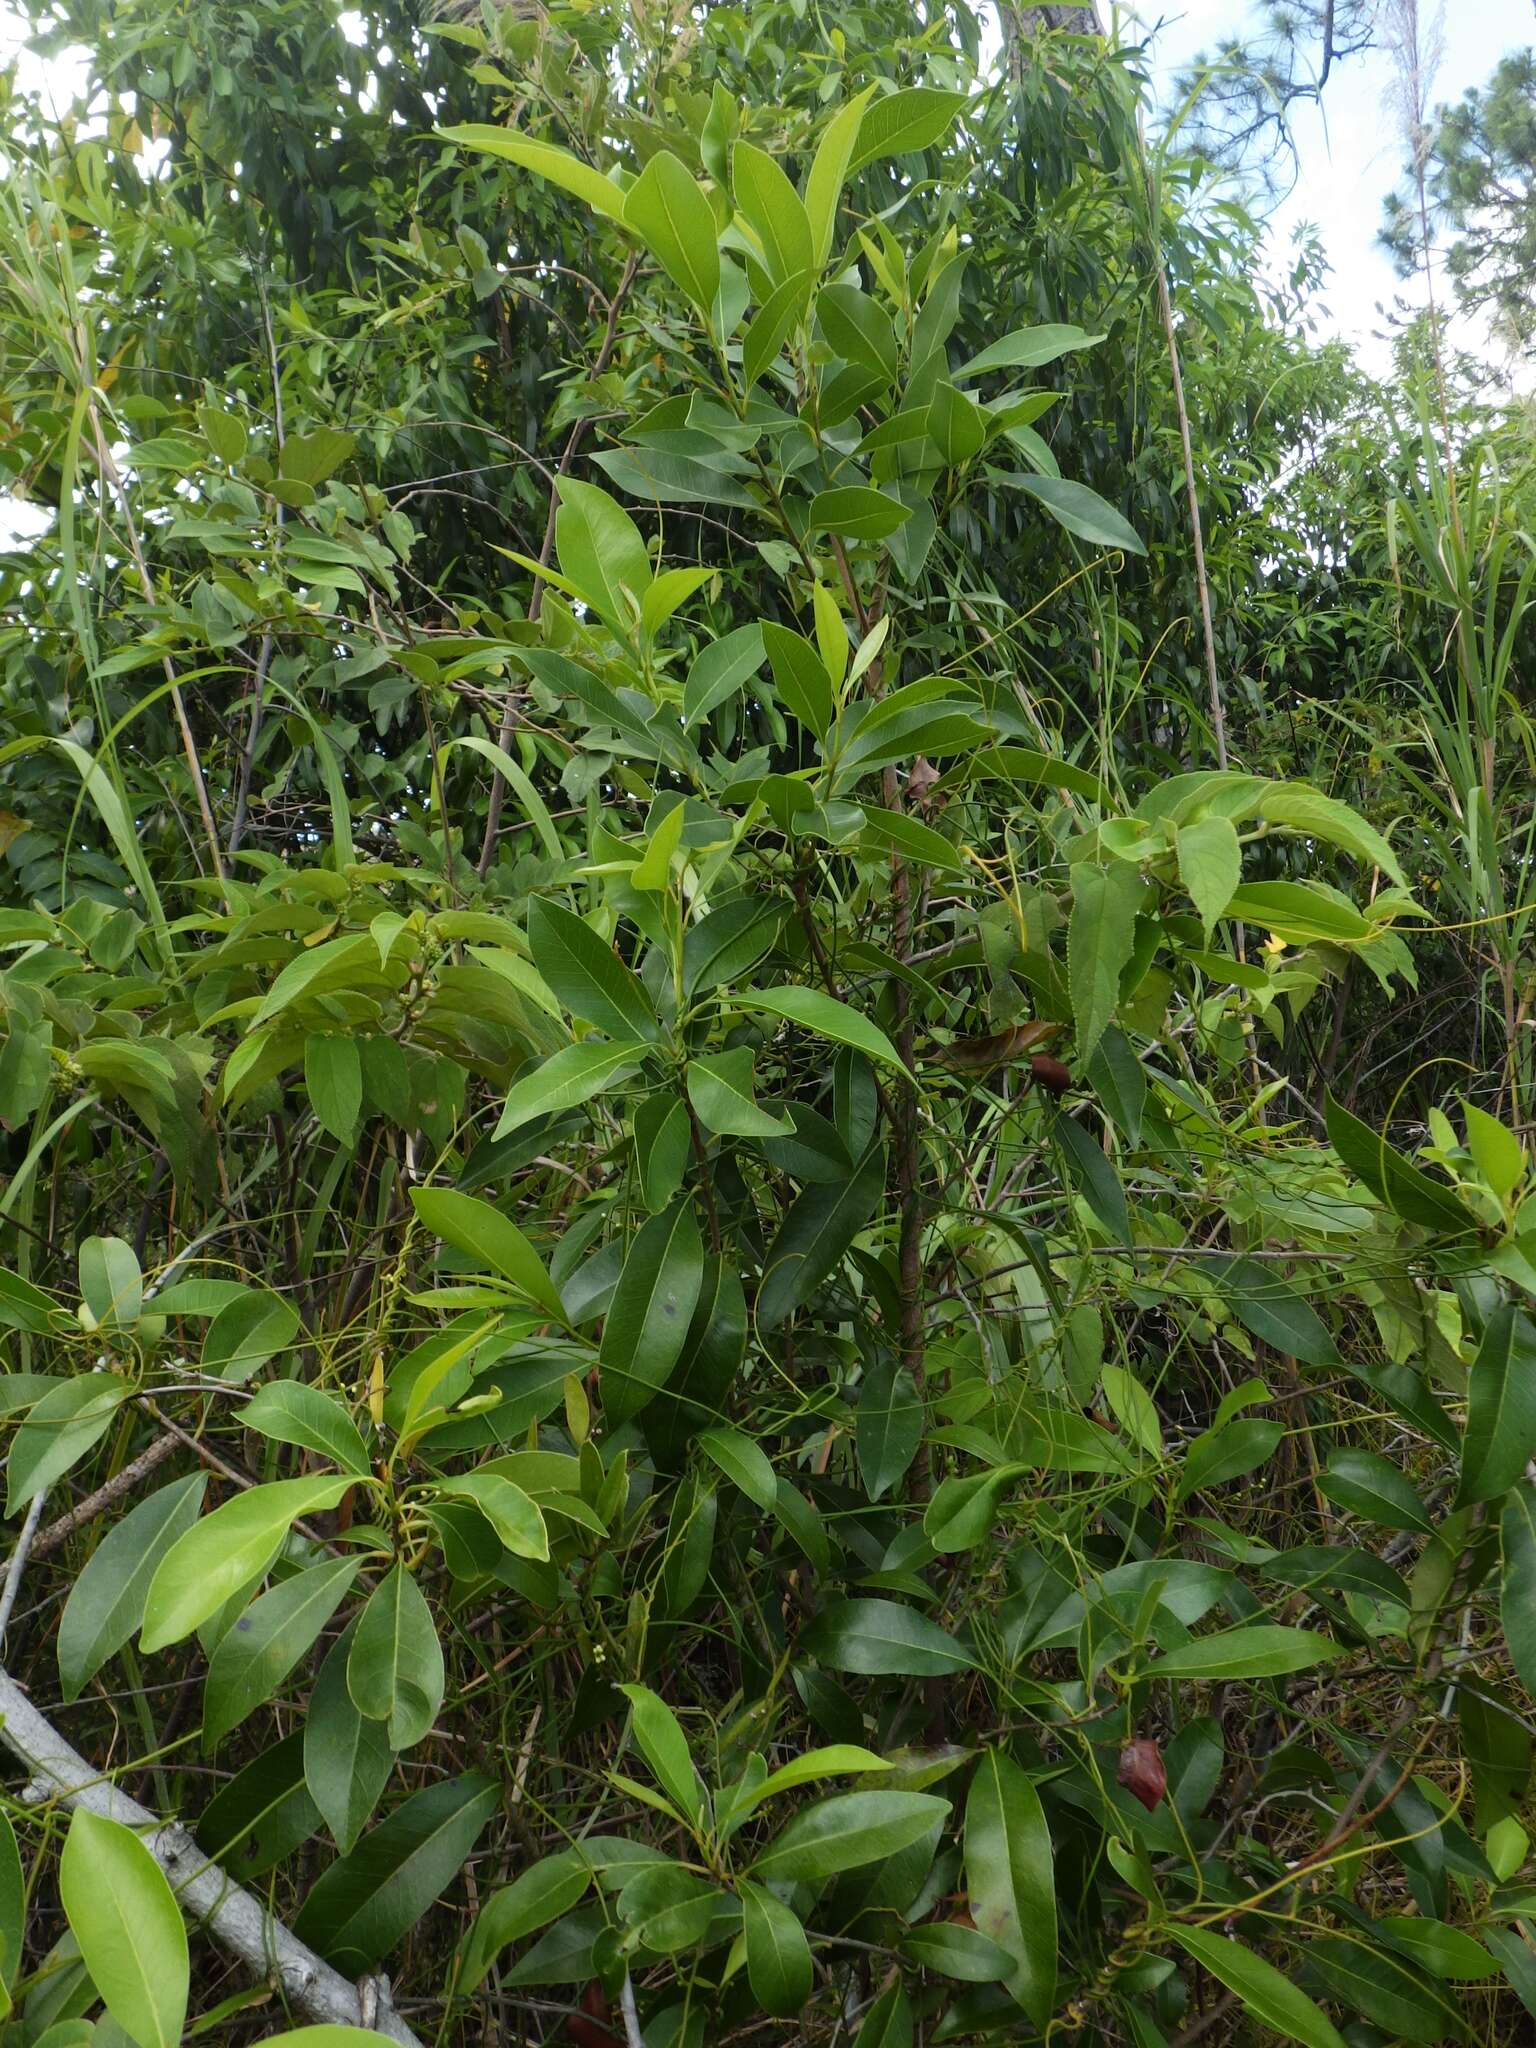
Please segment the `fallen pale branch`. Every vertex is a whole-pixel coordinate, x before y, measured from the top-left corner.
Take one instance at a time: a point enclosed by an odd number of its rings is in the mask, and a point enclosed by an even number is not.
[[[394,2011],[383,1979],[366,1980],[361,1988],[334,1971],[205,1856],[182,1826],[166,1823],[115,1787],[73,1750],[6,1671],[0,1671],[0,1742],[30,1769],[33,1781],[23,1796],[33,1803],[56,1798],[137,1830],[176,1891],[185,1911],[257,1976],[279,1984],[290,2007],[312,2021],[354,2026],[366,2024],[403,2048],[423,2048],[417,2036]]]

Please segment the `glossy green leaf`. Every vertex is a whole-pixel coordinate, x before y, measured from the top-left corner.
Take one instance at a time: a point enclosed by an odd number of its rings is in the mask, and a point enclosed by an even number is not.
[[[258,1597],[222,1636],[210,1659],[204,1697],[203,1736],[206,1752],[276,1692],[314,1642],[351,1587],[359,1561],[346,1557],[317,1564],[297,1573]]]
[[[1247,1945],[1207,1929],[1170,1924],[1169,1934],[1187,1954],[1238,1996],[1245,2010],[1260,2024],[1286,2040],[1304,2043],[1306,2048],[1344,2048],[1343,2038],[1322,2010],[1281,1971]]]
[[[707,326],[712,324],[715,300],[721,281],[716,221],[706,196],[678,157],[664,148],[653,156],[624,199],[623,220],[642,240],[693,303]]]
[[[683,1199],[666,1212],[648,1219],[631,1242],[605,1323],[599,1353],[600,1382],[605,1414],[612,1428],[638,1413],[667,1382],[683,1349],[704,1276],[704,1251],[691,1203]]]
[[[599,487],[564,475],[557,479],[556,546],[561,569],[594,609],[623,633],[630,633],[654,577],[644,540],[630,515]]]
[[[625,218],[624,194],[593,167],[559,146],[520,134],[516,130],[484,124],[465,124],[436,130],[443,140],[459,147],[509,160],[572,193],[595,211],[618,222]]]
[[[777,1498],[777,1480],[771,1463],[758,1444],[739,1430],[717,1427],[701,1431],[695,1440],[699,1449],[758,1507],[766,1512],[771,1511]]]
[[[502,1544],[515,1555],[535,1560],[547,1560],[550,1554],[547,1527],[541,1510],[524,1489],[500,1473],[472,1471],[442,1482],[442,1491],[449,1496],[470,1500],[494,1529]]]
[[[1251,1333],[1281,1352],[1318,1367],[1338,1363],[1338,1352],[1326,1325],[1290,1280],[1267,1263],[1240,1256],[1209,1261],[1207,1269],[1230,1309]]]
[[[711,1055],[701,1055],[688,1062],[687,1085],[690,1103],[704,1130],[715,1135],[754,1137],[784,1135],[794,1127],[783,1117],[763,1109],[755,1099],[754,1062],[750,1048],[740,1047]]]
[[[6,1514],[13,1517],[38,1495],[47,1491],[93,1448],[107,1430],[129,1392],[126,1382],[112,1373],[92,1371],[54,1384],[32,1406],[11,1443],[8,1463]]]
[[[126,1240],[115,1236],[89,1236],[81,1242],[78,1257],[81,1297],[95,1327],[131,1328],[138,1320],[143,1306],[143,1282],[137,1257]]]
[[[828,1668],[867,1675],[946,1676],[974,1668],[977,1659],[942,1628],[915,1609],[888,1599],[859,1598],[843,1600],[823,1610],[801,1639],[804,1648]]]
[[[500,1139],[535,1118],[554,1114],[583,1103],[614,1084],[622,1074],[641,1063],[647,1048],[641,1043],[612,1044],[597,1040],[585,1040],[558,1051],[510,1089],[494,1134]]]
[[[464,1943],[457,1987],[461,1995],[473,1994],[499,1956],[508,1947],[560,1917],[581,1901],[594,1880],[594,1869],[578,1845],[543,1857],[490,1897],[481,1908]]]
[[[1536,1449],[1536,1330],[1521,1311],[1504,1304],[1489,1318],[1468,1381],[1466,1426],[1456,1507],[1497,1499],[1522,1476]]]
[[[732,183],[736,205],[761,241],[770,274],[776,282],[816,269],[817,260],[810,221],[805,206],[776,159],[749,142],[737,141],[732,156]]]
[[[893,92],[872,102],[864,112],[848,165],[849,174],[875,159],[909,154],[932,146],[947,137],[967,97],[964,93],[929,87],[915,87]]]
[[[684,1733],[675,1715],[660,1697],[644,1685],[630,1683],[617,1687],[630,1702],[632,1733],[637,1744],[664,1791],[678,1811],[692,1819],[704,1812],[704,1796]]]
[[[537,898],[528,906],[528,944],[540,973],[566,1009],[619,1041],[648,1040],[657,1037],[659,1028],[653,1004],[636,975],[619,958],[611,946],[578,916],[557,904]]]
[[[855,1429],[855,1446],[860,1475],[870,1499],[878,1501],[896,1485],[910,1467],[922,1439],[926,1410],[911,1373],[891,1359],[870,1368],[860,1392]]]
[[[313,1033],[306,1039],[304,1057],[305,1088],[314,1114],[321,1127],[345,1146],[354,1143],[363,1102],[363,1078],[361,1052],[357,1040],[344,1035]]]
[[[1068,929],[1068,980],[1080,1058],[1088,1059],[1114,1016],[1123,972],[1131,960],[1137,911],[1144,894],[1138,871],[1118,861],[1105,868],[1081,861],[1070,869],[1072,904]]]
[[[1337,1660],[1343,1653],[1342,1647],[1319,1633],[1305,1629],[1259,1624],[1193,1640],[1159,1658],[1149,1669],[1152,1676],[1163,1679],[1200,1680],[1247,1679],[1284,1676]]]
[[[820,492],[812,499],[809,515],[811,531],[832,533],[852,540],[877,541],[889,538],[912,517],[911,509],[894,496],[868,486],[844,485]]]
[[[1016,2000],[1037,2025],[1044,2025],[1054,2007],[1057,1964],[1056,1908],[1053,1848],[1039,1795],[1027,1774],[1002,1751],[988,1748],[981,1757],[967,1797],[964,1837],[965,1870],[972,1915],[978,1929],[1005,1950],[1011,1964],[1003,1979]]]
[[[741,1887],[748,1978],[754,1996],[765,2013],[789,2018],[802,2010],[812,1995],[814,1973],[810,1949],[803,1926],[791,1909],[763,1885],[747,1880]]]
[[[316,1680],[303,1726],[303,1777],[310,1797],[343,1854],[350,1853],[384,1791],[394,1767],[395,1753],[389,1741],[387,1723],[360,1713],[348,1689],[348,1665],[357,1627],[353,1622],[330,1650]]]
[[[1008,481],[1035,498],[1066,531],[1096,547],[1114,549],[1136,556],[1146,556],[1147,545],[1120,512],[1089,487],[1064,477],[1016,472]]]
[[[1500,1615],[1506,1646],[1526,1692],[1536,1694],[1536,1482],[1521,1480],[1510,1491],[1499,1523],[1503,1564],[1500,1600]]]
[[[752,1865],[752,1874],[759,1882],[816,1881],[890,1857],[921,1838],[949,1814],[949,1801],[931,1795],[896,1791],[861,1791],[831,1796],[794,1817]]]
[[[295,1921],[293,1932],[338,1968],[354,1976],[376,1968],[457,1875],[501,1800],[501,1786],[483,1777],[471,1775],[436,1782],[413,1794],[349,1853],[330,1866],[312,1886]]]
[[[1332,1452],[1319,1486],[1325,1497],[1365,1519],[1385,1527],[1429,1533],[1434,1525],[1417,1491],[1399,1467],[1375,1453],[1348,1449]]]
[[[1222,918],[1241,880],[1241,850],[1236,828],[1228,817],[1212,814],[1177,830],[1177,856],[1181,880],[1200,914],[1208,943],[1216,923]]]
[[[327,1459],[361,1478],[368,1478],[371,1468],[368,1452],[357,1425],[336,1396],[297,1380],[277,1380],[265,1384],[239,1414],[243,1426],[276,1441],[297,1445]]]
[[[206,1487],[206,1475],[198,1472],[169,1484],[139,1503],[110,1528],[70,1588],[59,1624],[56,1646],[62,1693],[66,1701],[74,1701],[95,1673],[132,1638],[141,1625],[149,1586],[162,1559],[174,1544],[197,1521]]]
[[[398,1562],[372,1594],[357,1623],[346,1667],[347,1691],[360,1714],[385,1725],[392,1748],[399,1752],[411,1748],[431,1731],[442,1703],[445,1681],[443,1655],[430,1608],[413,1576]]]
[[[221,1307],[210,1323],[203,1340],[202,1365],[204,1372],[234,1385],[243,1384],[272,1359],[288,1351],[300,1329],[300,1318],[292,1303],[272,1290],[251,1288]]]

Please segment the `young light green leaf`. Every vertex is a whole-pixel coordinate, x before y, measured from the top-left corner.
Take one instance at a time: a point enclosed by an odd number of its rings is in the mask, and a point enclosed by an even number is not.
[[[145,1844],[128,1827],[78,1807],[72,1816],[59,1866],[59,1895],[86,1968],[110,2015],[141,2048],[180,2048],[189,1992],[189,1952],[184,1919],[165,1875]]]
[[[818,270],[825,264],[831,250],[839,200],[853,159],[868,102],[875,88],[871,85],[835,112],[823,133],[806,180],[805,202],[812,233],[815,265]]]
[[[489,124],[465,124],[436,130],[445,142],[512,161],[572,193],[601,215],[619,222],[625,219],[624,194],[593,167],[558,146]]]
[[[558,1322],[566,1321],[559,1294],[532,1245],[511,1219],[487,1202],[448,1188],[413,1188],[411,1201],[426,1227],[436,1235],[500,1275]]]
[[[182,1640],[264,1572],[279,1552],[295,1519],[335,1506],[356,1480],[326,1476],[297,1479],[255,1487],[228,1500],[181,1535],[162,1559],[149,1586],[141,1637],[141,1648],[148,1654]]]

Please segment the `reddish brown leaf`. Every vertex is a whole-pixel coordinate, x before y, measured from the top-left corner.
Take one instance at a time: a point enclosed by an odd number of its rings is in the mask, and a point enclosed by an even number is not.
[[[623,2048],[623,2044],[607,2024],[611,2017],[611,2006],[600,1981],[594,1980],[587,1986],[582,1999],[582,2016],[572,2017],[567,2024],[566,2033],[577,2048]]]
[[[1033,1048],[1060,1034],[1064,1027],[1060,1022],[1036,1019],[987,1036],[956,1038],[935,1055],[943,1064],[956,1071],[984,1076],[997,1067],[1030,1052]],[[1031,1059],[1031,1067],[1039,1060],[1049,1056],[1036,1054]],[[1049,1061],[1051,1066],[1059,1066],[1059,1062]]]
[[[1166,1795],[1167,1783],[1166,1770],[1158,1743],[1152,1738],[1137,1738],[1128,1742],[1121,1751],[1117,1776],[1119,1784],[1126,1789],[1150,1812],[1156,1809]]]

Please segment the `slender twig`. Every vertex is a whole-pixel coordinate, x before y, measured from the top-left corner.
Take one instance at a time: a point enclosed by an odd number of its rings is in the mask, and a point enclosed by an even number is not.
[[[37,1494],[32,1501],[7,1567],[3,1588],[0,1592],[0,1645],[3,1643],[15,1605],[28,1556],[32,1549],[46,1499],[46,1488]]]

